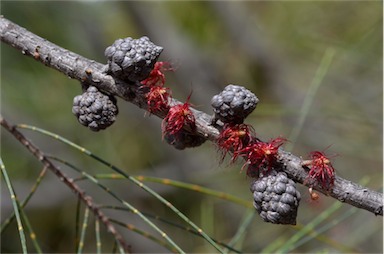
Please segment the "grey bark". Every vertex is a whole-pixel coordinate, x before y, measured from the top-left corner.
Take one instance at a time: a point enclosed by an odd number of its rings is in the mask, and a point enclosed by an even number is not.
[[[0,35],[3,42],[19,50],[25,55],[30,56],[44,64],[61,72],[68,77],[90,84],[110,94],[118,96],[127,101],[132,103],[145,110],[147,106],[145,99],[137,90],[135,87],[106,74],[106,66],[93,60],[88,59],[58,46],[32,33],[1,16],[0,25]],[[337,176],[332,190],[325,190],[320,186],[315,184],[314,189],[326,195],[328,195],[340,201],[368,211],[374,214],[383,216],[383,193],[372,190]],[[287,173],[291,179],[303,185],[308,174],[308,170],[300,165],[302,161],[299,157],[280,149],[278,158],[279,160],[278,169]],[[203,137],[213,142],[218,138],[221,126],[217,125],[215,126],[211,125],[211,116],[198,110],[192,109],[196,119],[196,132]],[[177,100],[173,99],[172,104],[182,103]],[[158,112],[157,116],[161,118],[166,117]]]

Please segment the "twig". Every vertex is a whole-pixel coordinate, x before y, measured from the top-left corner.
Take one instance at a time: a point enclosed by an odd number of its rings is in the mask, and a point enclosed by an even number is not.
[[[42,162],[44,166],[48,168],[80,198],[85,204],[95,215],[102,223],[104,223],[108,230],[115,238],[119,243],[126,253],[130,253],[130,248],[125,241],[122,236],[115,228],[111,223],[106,215],[96,206],[91,197],[84,192],[72,179],[67,176],[57,167],[33,144],[20,132],[13,126],[11,125],[0,115],[0,124],[9,132],[24,146],[40,161]]]
[[[30,56],[46,65],[59,71],[67,76],[92,85],[106,92],[120,97],[125,100],[130,102],[145,110],[147,109],[147,104],[144,97],[132,86],[105,73],[106,66],[102,64],[86,58],[60,47],[34,34],[6,19],[1,16],[0,23],[0,35],[2,41],[21,51],[25,55]],[[369,189],[340,177],[336,176],[334,187],[330,190],[324,190],[321,186],[315,185],[313,188],[340,201],[368,211],[378,215],[383,216],[383,194]],[[300,158],[283,150],[279,150],[279,170],[286,172],[293,181],[303,184],[308,174],[307,170],[302,167]],[[198,110],[192,109],[196,119],[196,130],[197,134],[211,141],[215,141],[219,135],[221,126],[214,126],[210,124],[211,116]],[[171,105],[182,103],[177,100],[173,99]],[[164,118],[163,113],[157,113],[157,117]]]

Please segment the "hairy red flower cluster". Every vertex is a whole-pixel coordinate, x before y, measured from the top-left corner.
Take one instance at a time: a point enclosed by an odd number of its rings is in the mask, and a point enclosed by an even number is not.
[[[258,176],[258,174],[260,169],[265,169],[268,171],[272,168],[275,163],[278,152],[279,147],[283,145],[287,140],[281,137],[277,137],[279,138],[272,139],[268,142],[264,142],[256,140],[243,149],[239,151],[240,155],[246,158],[246,162],[243,166],[243,168],[248,165],[247,174],[248,176],[253,177]]]
[[[246,147],[251,142],[252,138],[251,132],[252,128],[250,125],[244,124],[226,124],[220,134],[219,138],[217,139],[217,143],[218,147],[222,154],[221,160],[223,161],[225,157],[228,152],[232,152],[231,162],[235,162],[239,155],[239,152]]]
[[[165,77],[164,72],[173,70],[173,69],[170,64],[171,63],[165,62],[156,62],[153,69],[145,80],[141,81],[142,86],[143,85],[150,86],[163,86],[165,83]]]
[[[321,185],[323,189],[327,190],[331,188],[333,186],[335,178],[335,170],[332,165],[329,158],[322,152],[318,151],[314,151],[310,153],[311,160],[306,164],[312,165],[311,166],[308,175],[309,178],[315,180]]]
[[[152,113],[159,111],[164,111],[169,109],[169,99],[171,96],[170,89],[166,87],[160,86],[153,86],[149,89],[151,90],[146,94],[146,98],[149,112]]]
[[[149,113],[152,113],[160,111],[164,111],[169,109],[169,98],[171,97],[171,93],[169,88],[164,87],[165,81],[165,77],[164,72],[166,71],[173,70],[168,62],[156,62],[153,69],[150,74],[145,80],[141,81],[143,91],[145,90],[147,91],[145,97],[147,101],[148,109]]]
[[[164,136],[167,134],[174,135],[180,132],[184,126],[189,126],[192,130],[195,129],[195,118],[190,108],[190,106],[189,101],[190,95],[187,100],[184,104],[179,104],[171,107],[168,112],[162,123],[162,127],[163,135]]]

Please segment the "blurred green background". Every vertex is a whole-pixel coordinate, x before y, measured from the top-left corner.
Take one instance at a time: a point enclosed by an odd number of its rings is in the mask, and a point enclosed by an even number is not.
[[[175,73],[167,73],[167,86],[172,89],[174,97],[182,101],[193,91],[191,102],[199,109],[211,114],[210,99],[229,83],[242,85],[254,92],[260,100],[258,107],[247,120],[255,129],[260,138],[266,140],[281,135],[293,139],[299,125],[300,114],[310,86],[320,76],[316,74],[324,56],[332,56],[324,77],[315,93],[301,130],[286,148],[305,158],[310,151],[327,149],[326,154],[337,154],[333,161],[338,175],[355,182],[365,181],[366,187],[382,191],[382,160],[383,94],[382,90],[383,48],[382,5],[381,1],[328,1],[172,2],[91,1],[77,2],[22,2],[1,1],[1,15],[54,43],[91,59],[105,63],[104,49],[118,38],[147,36],[156,44],[165,47],[160,60],[172,62],[179,67]],[[71,112],[73,97],[81,93],[79,82],[69,79],[59,72],[48,68],[2,43],[1,48],[1,114],[11,122],[31,124],[59,134],[88,149],[131,174],[168,178],[204,186],[252,201],[249,185],[250,181],[240,170],[241,165],[219,165],[219,156],[214,145],[208,142],[199,148],[179,151],[162,142],[160,120],[155,117],[145,117],[143,111],[122,100],[118,101],[120,111],[117,122],[107,130],[95,133],[80,125]],[[44,252],[75,252],[75,221],[77,200],[73,193],[50,172],[25,210],[31,221]],[[342,252],[344,245],[349,252],[382,253],[382,218],[363,210],[358,210],[344,220],[339,219],[351,210],[352,206],[344,205],[321,225],[330,227],[321,235],[336,242],[336,246],[315,238],[296,247],[292,252]],[[249,210],[242,206],[206,195],[171,187],[147,183],[171,202],[211,236],[227,243],[232,238]],[[6,132],[1,130],[1,155],[21,201],[27,194],[43,166]],[[259,252],[289,239],[298,231],[298,227],[267,224],[256,215],[236,247],[244,252]],[[181,223],[179,219],[158,201],[125,180],[108,180],[106,184],[141,210]],[[70,161],[90,173],[107,173],[111,171],[69,147],[36,133],[25,131],[26,135],[44,151]],[[307,225],[337,201],[323,195],[318,202],[310,201],[307,189],[299,186],[302,196],[298,217],[299,225]],[[159,224],[187,252],[211,252],[216,251],[200,238],[183,231]],[[119,227],[135,252],[166,252],[166,249],[135,233]],[[1,252],[21,252],[20,244],[15,222],[1,236]],[[111,203],[110,197],[88,182],[80,182],[81,186],[99,203]],[[1,216],[3,221],[12,211],[8,190],[1,181]],[[136,216],[115,211],[106,211],[108,215],[150,231]],[[113,240],[102,225],[104,252],[111,252]],[[90,232],[84,249],[88,252],[95,252],[94,237]],[[70,170],[62,166],[64,171],[73,176]]]

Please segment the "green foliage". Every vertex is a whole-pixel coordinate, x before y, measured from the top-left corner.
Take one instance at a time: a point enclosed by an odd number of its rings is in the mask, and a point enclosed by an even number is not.
[[[335,48],[335,54],[309,107],[292,152],[305,158],[311,150],[321,150],[332,144],[329,153],[339,154],[334,163],[336,173],[355,182],[368,177],[367,187],[382,190],[382,3],[377,1],[296,2],[286,1],[204,2],[29,2],[2,2],[2,15],[42,37],[86,57],[105,63],[104,49],[117,38],[147,35],[165,48],[163,59],[179,64],[181,69],[168,77],[166,85],[180,93],[181,101],[193,90],[191,102],[201,109],[209,108],[209,99],[230,83],[242,85],[255,93],[260,100],[258,107],[247,120],[261,138],[267,140],[278,135],[289,136],[292,130],[299,127],[300,112],[311,83],[327,48]],[[248,208],[240,200],[252,202],[248,179],[240,171],[241,163],[227,166],[225,161],[221,166],[214,146],[208,142],[201,147],[180,152],[162,142],[160,120],[154,117],[144,117],[144,112],[121,100],[117,101],[120,111],[116,123],[105,131],[94,133],[79,124],[71,112],[73,97],[82,92],[79,83],[24,56],[7,45],[1,44],[1,115],[15,123],[27,123],[55,132],[88,149],[131,175],[142,175],[148,179],[171,179],[172,185],[146,182],[151,188],[170,202],[214,239],[244,252],[254,252],[283,250],[293,252],[382,252],[382,217],[377,217],[360,210],[351,213],[351,208],[323,195],[317,203],[311,202],[306,188],[301,188],[303,199],[299,208],[298,227],[279,226],[263,223],[258,216],[250,217]],[[77,252],[75,237],[76,198],[58,179],[48,174],[41,182],[34,196],[23,210],[36,234],[43,252]],[[193,235],[175,214],[155,199],[123,179],[101,179],[115,194],[131,203],[146,215],[151,213],[183,228],[153,220],[186,252],[212,252],[216,250],[200,237]],[[3,130],[1,134],[1,156],[20,202],[28,194],[42,168],[41,164]],[[43,151],[70,162],[90,175],[105,173],[95,162],[59,143],[32,132],[25,133]],[[110,214],[118,221],[131,224],[138,229],[136,233],[125,228],[126,238],[136,252],[169,251],[143,235],[155,232],[129,213],[113,209]],[[115,243],[101,223],[99,241],[94,218],[90,212],[82,252],[95,252],[97,242],[102,244],[102,251],[111,252]],[[22,252],[15,220],[1,234],[2,252]],[[175,60],[168,58],[173,49],[162,37],[167,30],[192,43],[180,46],[185,54],[179,54]],[[95,184],[84,180],[78,182],[102,204],[108,204],[110,197]],[[3,197],[1,206],[2,222],[13,212],[11,200]],[[227,24],[233,24],[235,17],[246,21],[233,32]],[[223,193],[236,198],[218,199],[211,194]],[[159,21],[149,24],[144,23],[151,15]],[[28,251],[35,250],[26,234]],[[188,183],[200,187],[193,191],[187,190]],[[192,72],[184,67],[198,66],[198,71]],[[62,166],[65,172],[77,177],[69,168]],[[190,52],[203,52],[195,55],[190,59]],[[80,219],[84,217],[84,209],[80,209]],[[330,214],[337,205],[337,212]]]

